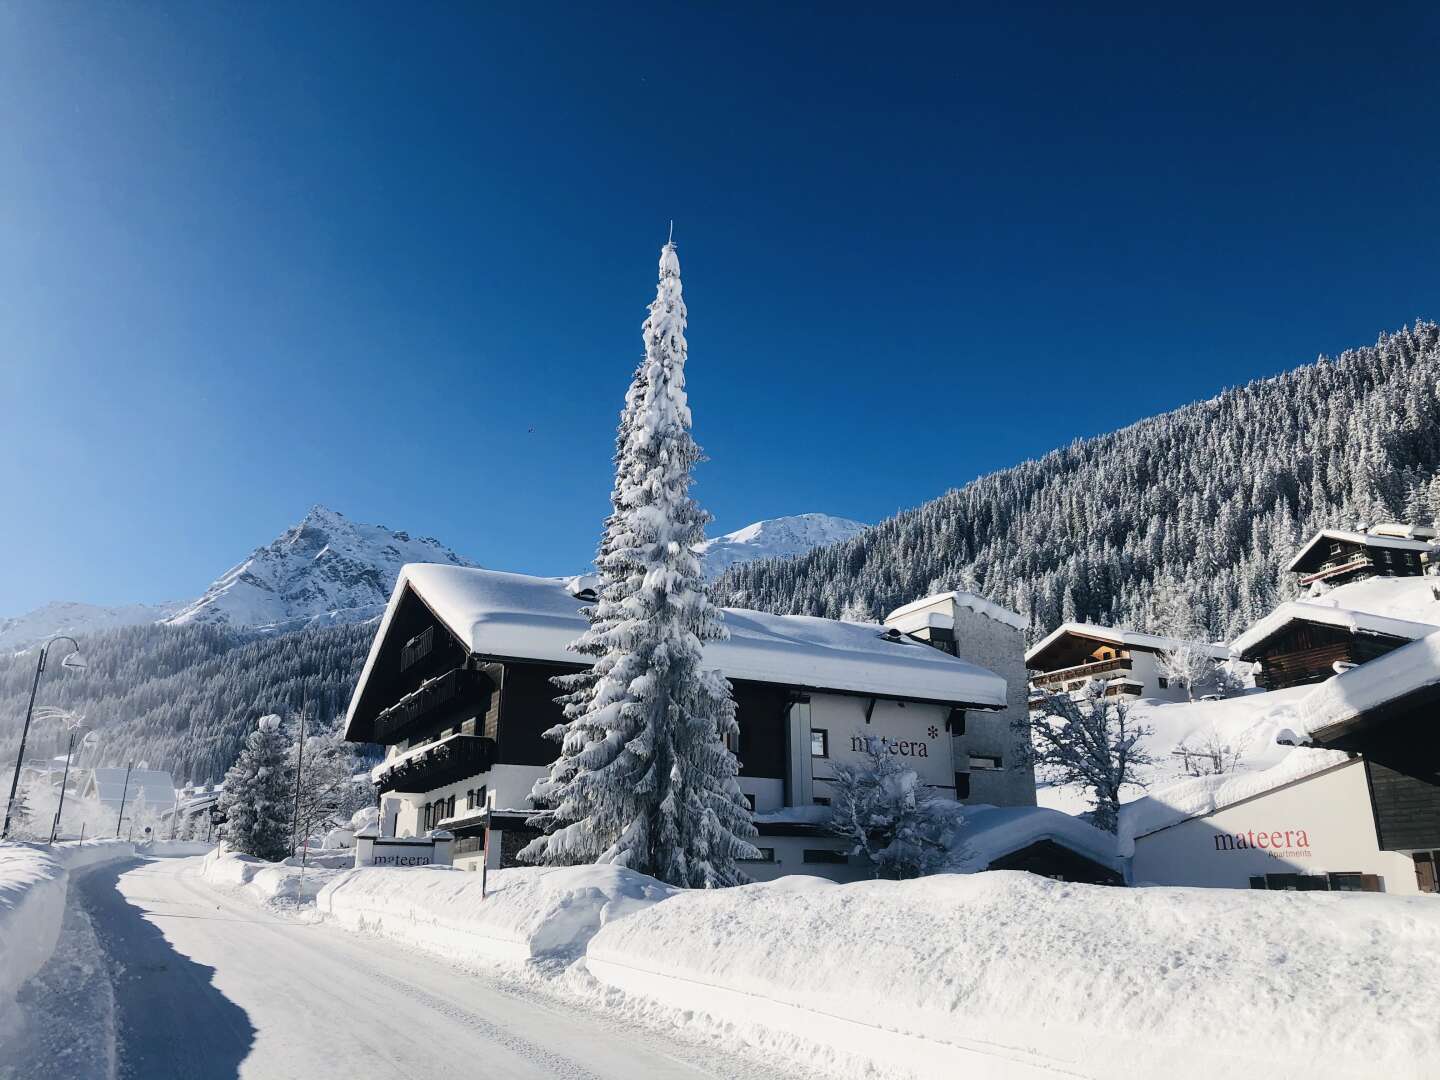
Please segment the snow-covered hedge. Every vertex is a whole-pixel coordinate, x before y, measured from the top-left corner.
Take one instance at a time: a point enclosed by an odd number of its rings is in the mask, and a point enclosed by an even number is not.
[[[0,1034],[17,990],[46,963],[55,948],[63,916],[69,871],[134,855],[134,846],[120,839],[62,843],[50,846],[0,842]]]
[[[481,900],[481,875],[440,867],[402,869],[369,867],[343,873],[320,891],[316,906],[322,914],[352,929],[378,933],[457,959],[521,961],[544,956],[576,956],[601,926],[675,895],[676,890],[642,874],[612,866],[586,866],[565,868],[518,868],[490,872],[486,896]]]
[[[830,1054],[826,1072],[914,1076],[1166,1076],[1167,1080],[1256,1075],[1275,1077],[1434,1076],[1440,1068],[1440,905],[1430,898],[1188,889],[1124,889],[1058,883],[1016,871],[844,885],[799,878],[714,892],[688,892],[605,925],[589,942],[585,964],[600,981],[670,1008],[707,1014],[753,1042],[811,1059]]]

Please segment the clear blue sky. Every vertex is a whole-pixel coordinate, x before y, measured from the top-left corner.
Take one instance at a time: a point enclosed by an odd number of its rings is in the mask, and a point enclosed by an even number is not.
[[[0,2],[0,615],[58,598],[113,602],[187,596],[321,501],[355,518],[433,535],[494,568],[564,573],[588,561],[606,505],[614,419],[633,363],[667,220],[675,218],[690,311],[690,384],[698,437],[709,454],[696,490],[723,532],[762,517],[817,510],[873,521],[994,469],[1440,313],[1440,70],[1431,60],[1440,20],[1422,8],[1266,18],[1081,17],[1047,9],[880,19],[755,8],[549,5],[533,19],[466,5]]]

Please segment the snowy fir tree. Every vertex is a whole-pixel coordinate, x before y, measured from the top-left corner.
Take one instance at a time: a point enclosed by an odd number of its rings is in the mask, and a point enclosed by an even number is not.
[[[1126,785],[1145,787],[1141,771],[1156,763],[1139,741],[1153,734],[1150,728],[1131,719],[1129,706],[1113,698],[1104,698],[1101,684],[1093,680],[1084,691],[1052,694],[1028,718],[1015,721],[1015,730],[1031,737],[1018,743],[1018,756],[1022,761],[1035,766],[1037,778],[1061,785],[1081,786],[1089,794],[1094,825],[1112,833],[1116,831],[1122,790]]]
[[[918,877],[939,870],[951,856],[951,839],[964,814],[956,803],[942,799],[892,752],[888,741],[878,735],[863,736],[863,758],[857,762],[836,762],[831,765],[831,832],[853,843],[852,854],[864,855],[873,867],[876,876],[899,879]]]
[[[288,856],[294,803],[294,792],[289,757],[289,742],[279,716],[271,714],[260,718],[235,763],[226,774],[224,788],[218,806],[225,815],[224,835],[229,849],[275,862]]]
[[[559,680],[566,721],[545,734],[560,743],[559,757],[534,788],[531,799],[544,811],[532,819],[546,831],[520,852],[521,859],[542,864],[616,863],[685,887],[720,887],[744,880],[736,861],[759,855],[750,842],[756,832],[737,782],[738,763],[724,741],[738,732],[729,684],[720,673],[702,668],[702,642],[725,637],[721,615],[708,596],[694,547],[702,541],[709,517],[689,495],[693,467],[700,457],[685,393],[686,317],[676,248],[668,242],[661,251],[657,294],[643,328],[645,358],[631,383],[618,429],[612,509],[599,550],[597,603],[587,612],[591,626],[572,648],[596,659],[592,670]]]

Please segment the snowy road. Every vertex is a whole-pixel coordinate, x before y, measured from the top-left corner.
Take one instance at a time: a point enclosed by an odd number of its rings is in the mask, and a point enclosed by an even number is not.
[[[673,1045],[631,1027],[599,1023],[593,1016],[499,987],[490,980],[382,941],[278,916],[212,888],[199,877],[200,859],[159,859],[83,871],[72,882],[72,903],[89,916],[113,977],[120,1076],[136,1080],[249,1078],[306,1080],[462,1076],[499,1080],[540,1077],[620,1079],[764,1075],[752,1067],[690,1045]],[[71,1075],[57,1060],[49,1076]],[[71,978],[52,971],[52,984]]]

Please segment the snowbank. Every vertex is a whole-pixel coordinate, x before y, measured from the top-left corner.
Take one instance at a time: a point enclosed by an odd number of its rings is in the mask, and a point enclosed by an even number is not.
[[[486,896],[481,897],[481,875],[442,867],[396,868],[359,868],[343,873],[320,891],[315,907],[323,915],[351,929],[374,932],[434,951],[453,959],[523,961],[538,957],[575,956],[603,925],[675,895],[676,890],[649,877],[612,865],[560,868],[518,868],[490,872]]]
[[[140,854],[155,857],[187,857],[207,854],[216,848],[216,844],[211,842],[184,840],[158,840],[145,845],[137,845],[137,849]]]
[[[230,889],[242,889],[260,903],[306,903],[313,900],[324,886],[341,875],[345,871],[316,865],[312,862],[302,868],[298,857],[275,863],[234,852],[217,849],[210,852],[202,865],[202,877],[211,884]]]
[[[844,885],[784,881],[713,892],[689,892],[604,925],[588,944],[586,966],[602,983],[674,1010],[706,1014],[749,1042],[802,1058],[834,1075],[953,1077],[1151,1076],[1188,1080],[1224,1075],[1285,1077],[1434,1076],[1440,1068],[1440,973],[1432,961],[1440,942],[1440,906],[1429,898],[1187,889],[1120,889],[1058,883],[1018,872],[990,873]]]
[[[15,992],[46,963],[55,948],[64,911],[69,871],[134,855],[134,846],[123,840],[65,842],[51,846],[0,842],[0,1034],[4,1028],[3,1018],[13,1004]]]
[[[263,869],[275,865],[259,858],[217,848],[207,855],[202,866],[202,876],[213,884],[232,887],[246,885]]]

